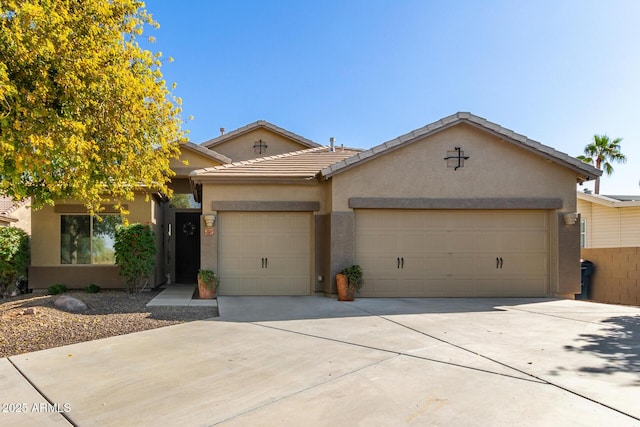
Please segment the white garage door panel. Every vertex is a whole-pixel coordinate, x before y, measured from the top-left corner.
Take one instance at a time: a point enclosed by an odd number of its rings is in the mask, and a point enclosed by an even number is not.
[[[221,280],[220,295],[310,295],[311,226],[312,213],[268,212],[223,212],[218,215],[218,261]]]
[[[548,214],[544,211],[444,211],[356,210],[356,260],[363,268],[365,275],[365,284],[361,291],[361,296],[420,296],[424,297],[451,296],[546,296],[548,285]]]

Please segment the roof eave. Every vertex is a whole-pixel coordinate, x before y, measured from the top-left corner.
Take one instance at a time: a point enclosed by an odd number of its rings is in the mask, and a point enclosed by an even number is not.
[[[232,163],[232,159],[217,152],[208,148],[199,145],[191,142],[187,142],[181,146],[197,153],[220,162],[222,164],[227,164]]]
[[[531,153],[539,156],[554,163],[572,170],[577,173],[579,182],[592,180],[602,175],[602,171],[590,165],[534,140],[532,140],[524,136],[508,130],[516,137],[511,137],[495,130],[489,127],[484,126],[474,121],[466,119],[460,119],[460,121],[455,123],[450,124],[441,130],[445,129],[460,123],[466,123],[476,128],[491,134],[500,139],[511,143]],[[574,162],[564,159],[558,156],[565,156],[569,159],[575,160]],[[542,150],[536,148],[535,145],[541,146]],[[579,180],[582,175],[583,181]]]
[[[590,194],[582,192],[577,192],[577,198],[582,200],[600,205],[609,207],[613,208],[636,207],[640,207],[640,200],[628,201],[622,201],[610,198],[606,196],[597,194]]]
[[[219,176],[195,175],[190,176],[192,183],[197,184],[290,184],[301,185],[318,184],[319,182],[316,176],[280,176],[276,175],[270,176],[261,175],[247,176]]]

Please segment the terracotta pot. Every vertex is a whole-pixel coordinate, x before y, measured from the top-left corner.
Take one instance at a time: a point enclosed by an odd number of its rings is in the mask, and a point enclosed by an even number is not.
[[[338,295],[338,301],[353,301],[355,296],[355,287],[350,287],[346,276],[342,274],[337,274],[336,279]]]
[[[198,289],[199,299],[212,299],[216,297],[216,287],[215,282],[209,286],[204,282],[202,280],[198,278]]]

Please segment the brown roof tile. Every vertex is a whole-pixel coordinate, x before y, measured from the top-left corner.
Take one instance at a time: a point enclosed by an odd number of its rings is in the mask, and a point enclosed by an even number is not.
[[[19,220],[11,216],[11,214],[21,207],[29,203],[29,199],[25,199],[19,202],[14,201],[11,197],[4,196],[0,196],[0,220],[3,222],[14,222]]]
[[[231,179],[249,179],[264,178],[310,180],[314,179],[321,169],[355,155],[360,151],[351,149],[341,149],[331,152],[328,147],[318,147],[309,149],[239,162],[193,171],[191,175],[192,180],[196,182]]]

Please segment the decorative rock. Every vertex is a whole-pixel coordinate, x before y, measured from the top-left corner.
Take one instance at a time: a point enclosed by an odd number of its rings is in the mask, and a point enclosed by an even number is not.
[[[36,313],[36,308],[34,307],[29,307],[31,308],[26,308],[22,310],[21,315],[35,315]]]
[[[69,312],[80,312],[88,310],[88,306],[85,303],[78,299],[67,295],[62,295],[56,299],[54,303],[55,307],[61,310]]]

